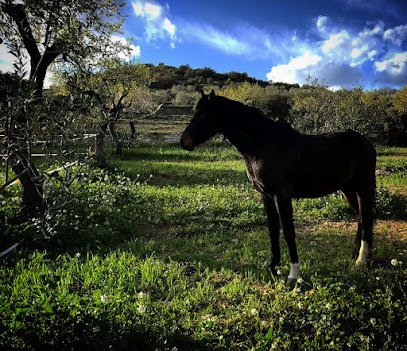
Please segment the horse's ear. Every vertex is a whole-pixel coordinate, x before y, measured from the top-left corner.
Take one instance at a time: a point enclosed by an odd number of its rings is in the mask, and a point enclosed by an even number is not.
[[[215,97],[215,93],[214,89],[212,89],[209,95],[209,100],[211,100]]]

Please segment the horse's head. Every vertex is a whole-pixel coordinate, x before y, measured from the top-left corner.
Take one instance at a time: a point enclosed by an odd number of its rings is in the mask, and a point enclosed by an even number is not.
[[[202,96],[197,104],[195,113],[189,124],[183,133],[180,142],[183,149],[190,151],[194,150],[195,147],[201,144],[220,132],[219,119],[217,118],[218,112],[215,106],[214,100],[216,99],[213,89],[210,94],[206,95],[201,91]]]

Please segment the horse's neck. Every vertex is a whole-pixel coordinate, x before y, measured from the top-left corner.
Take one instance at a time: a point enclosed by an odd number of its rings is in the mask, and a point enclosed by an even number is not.
[[[257,147],[256,147],[258,143],[256,139],[256,135],[247,130],[243,129],[239,129],[236,127],[231,130],[225,133],[224,134],[226,138],[230,141],[232,145],[236,147],[238,151],[244,155],[249,155],[256,156],[257,151]]]
[[[223,133],[226,138],[238,149],[238,151],[244,155],[248,155],[255,157],[259,156],[259,152],[261,151],[261,144],[264,143],[264,137],[268,132],[272,135],[272,131],[268,131],[264,130],[264,126],[270,127],[266,120],[262,120],[258,116],[254,116],[251,118],[249,110],[247,115],[243,114],[236,118],[231,111],[228,120],[229,122]]]

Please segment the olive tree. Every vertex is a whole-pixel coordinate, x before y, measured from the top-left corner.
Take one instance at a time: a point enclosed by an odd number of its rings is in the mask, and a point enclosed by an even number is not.
[[[156,104],[153,100],[148,87],[152,78],[149,68],[137,62],[126,62],[115,59],[111,60],[106,60],[99,66],[97,70],[66,70],[65,67],[58,67],[55,75],[58,77],[58,85],[55,87],[63,94],[69,96],[73,96],[80,92],[93,97],[100,105],[100,112],[99,119],[95,121],[98,126],[98,130],[96,144],[96,160],[98,165],[102,167],[106,165],[103,149],[105,135],[109,133],[116,145],[116,154],[122,154],[123,142],[116,131],[116,123],[125,116],[131,131],[130,140],[135,140],[136,136],[136,130],[133,118],[134,115],[146,114],[157,108]]]
[[[127,46],[119,41],[112,40],[112,34],[119,31],[124,19],[120,12],[125,4],[122,0],[17,0],[0,0],[0,37],[2,42],[16,58],[16,72],[24,76],[26,63],[30,63],[26,86],[31,89],[22,89],[22,85],[11,96],[2,116],[7,141],[7,145],[12,145],[13,152],[10,156],[10,163],[14,172],[18,175],[23,188],[23,209],[27,215],[31,215],[43,207],[43,181],[40,173],[31,161],[31,148],[29,139],[36,114],[42,101],[45,76],[51,65],[59,60],[75,65],[91,64],[103,58],[115,56],[117,52],[125,50]],[[42,124],[47,123],[42,120]]]

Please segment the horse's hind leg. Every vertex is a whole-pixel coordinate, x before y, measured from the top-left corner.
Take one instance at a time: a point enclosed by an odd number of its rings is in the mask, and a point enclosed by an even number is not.
[[[373,242],[373,212],[375,197],[375,191],[373,186],[367,189],[357,193],[359,205],[360,218],[362,227],[362,232],[361,243],[358,256],[356,261],[356,265],[365,265],[367,261],[371,254],[371,250]]]
[[[280,229],[280,221],[279,217],[274,200],[275,199],[266,195],[263,195],[263,201],[265,208],[267,216],[268,222],[269,232],[271,244],[271,260],[269,264],[269,267],[273,275],[276,275],[276,266],[280,264],[280,260],[281,256],[280,251],[280,243],[279,239]]]
[[[357,227],[357,231],[355,239],[355,243],[353,251],[353,255],[355,259],[358,257],[361,244],[362,236],[362,226],[361,217],[359,211],[359,204],[357,194],[356,192],[342,190],[343,195],[344,195],[346,200],[357,216],[358,223]]]

